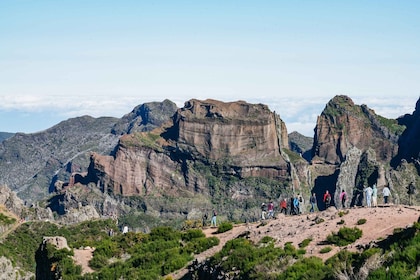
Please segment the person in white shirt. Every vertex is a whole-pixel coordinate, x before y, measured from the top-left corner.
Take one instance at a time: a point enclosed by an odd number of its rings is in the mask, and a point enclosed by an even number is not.
[[[388,186],[385,186],[383,190],[384,202],[386,204],[388,204],[388,199],[391,194],[390,190]]]

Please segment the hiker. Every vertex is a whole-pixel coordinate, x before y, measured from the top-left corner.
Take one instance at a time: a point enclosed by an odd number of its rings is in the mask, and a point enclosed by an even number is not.
[[[216,227],[217,225],[217,220],[216,222],[217,217],[217,213],[214,209],[213,211],[213,215],[211,221],[211,227]]]
[[[346,208],[345,203],[346,205],[347,195],[347,194],[345,190],[343,189],[340,195],[340,199],[342,206],[343,209]]]
[[[290,213],[288,214],[293,215],[294,212],[295,214],[294,205],[294,198],[292,195],[290,198],[290,204],[289,202],[290,206]]]
[[[126,224],[123,228],[122,234],[123,233],[124,234],[128,233],[128,227]]]
[[[377,207],[377,188],[376,184],[374,184],[372,190],[372,205],[373,207]]]
[[[267,208],[268,210],[268,214],[267,218],[270,219],[270,218],[274,218],[274,205],[272,201],[269,202],[271,203],[269,203]]]
[[[323,200],[323,201],[325,204],[325,209],[326,209],[330,206],[331,200],[331,196],[328,190],[327,189],[324,195]]]
[[[304,210],[304,200],[303,196],[299,193],[298,195],[299,205],[299,214],[303,214]]]
[[[261,219],[264,220],[265,220],[266,217],[265,217],[267,209],[267,205],[263,202],[261,205]]]
[[[366,201],[367,207],[371,208],[369,207],[371,207],[372,195],[373,190],[369,185],[368,187],[364,189],[366,196]]]
[[[202,226],[205,227],[207,223],[208,216],[206,212],[203,216],[202,221]]]
[[[283,213],[283,211],[286,216],[287,214],[287,200],[285,197],[280,203],[280,213]]]
[[[293,210],[295,215],[296,215],[300,214],[299,209],[300,211],[299,206],[299,201],[298,196],[295,196],[293,200]]]
[[[310,201],[311,205],[310,212],[314,212],[315,210],[315,206],[317,203],[316,195],[314,192],[310,198]]]
[[[388,186],[385,186],[383,190],[384,202],[384,204],[388,204],[388,199],[391,194],[390,190]]]
[[[415,192],[415,186],[413,182],[411,182],[407,187],[407,193],[409,196],[409,204],[411,207],[412,203],[412,196]]]

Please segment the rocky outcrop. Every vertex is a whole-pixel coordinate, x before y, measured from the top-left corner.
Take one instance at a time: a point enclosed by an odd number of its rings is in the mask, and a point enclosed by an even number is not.
[[[174,124],[177,133],[176,142],[177,147],[182,153],[191,155],[196,158],[201,157],[207,158],[211,161],[217,161],[227,157],[233,160],[233,162],[242,165],[246,165],[251,162],[256,165],[261,162],[263,164],[269,160],[283,161],[280,155],[280,146],[288,147],[287,131],[284,133],[285,126],[275,114],[270,111],[266,105],[258,104],[250,104],[242,101],[225,103],[219,101],[211,100],[200,101],[194,99],[187,102],[183,108],[179,109],[174,117]]]
[[[287,147],[288,139],[286,127],[279,117],[262,104],[250,104],[242,101],[228,103],[212,100],[201,101],[193,99],[187,102],[184,107],[178,110],[173,119],[173,124],[161,133],[154,131],[149,133],[125,135],[121,138],[119,146],[115,156],[92,155],[92,162],[89,172],[92,177],[99,181],[104,190],[110,191],[115,194],[144,196],[160,194],[175,195],[181,190],[196,193],[208,192],[208,186],[201,174],[194,172],[190,167],[194,161],[200,161],[206,164],[218,164],[223,166],[223,173],[243,178],[248,177],[265,177],[278,179],[290,177],[288,164],[281,154],[281,147]]]
[[[52,191],[55,180],[67,181],[71,172],[85,172],[89,163],[90,152],[95,151],[106,154],[110,154],[118,143],[118,137],[110,133],[112,127],[118,119],[114,118],[95,118],[84,116],[64,121],[44,131],[30,134],[17,133],[12,137],[0,143],[0,184],[5,184],[14,191],[23,199],[31,203],[47,196]]]
[[[353,148],[349,149],[345,157],[345,161],[340,165],[340,171],[338,177],[334,194],[334,201],[336,206],[341,207],[341,203],[339,197],[342,190],[346,191],[349,198],[351,198],[354,190],[356,182],[356,178],[362,152],[356,147],[351,147]],[[351,204],[351,199],[346,200],[346,207],[349,207]]]
[[[0,280],[9,280],[13,279],[18,280],[27,280],[34,279],[34,274],[30,272],[26,272],[21,270],[18,268],[13,266],[12,262],[4,256],[0,256]]]
[[[176,104],[171,101],[166,99],[162,102],[153,102],[145,103],[141,105],[135,107],[130,113],[125,115],[116,123],[112,129],[112,133],[119,135],[126,134],[130,134],[136,132],[141,132],[150,131],[161,126],[165,123],[169,121],[174,114],[178,108],[177,108]]]
[[[420,170],[419,166],[420,160],[420,142],[417,140],[420,139],[420,98],[416,104],[415,111],[411,114],[407,114],[399,118],[398,119],[398,123],[406,127],[406,129],[399,139],[399,147],[398,156],[394,160],[392,164],[396,167],[403,159],[409,162],[415,162],[418,168],[420,175]]]
[[[43,240],[35,254],[36,264],[36,279],[55,280],[62,279],[61,274],[61,268],[59,262],[63,257],[66,258],[65,254],[61,254],[59,258],[54,258],[54,252],[57,250],[64,250],[69,253],[71,250],[67,244],[66,238],[59,236],[55,236],[53,237],[44,237]]]
[[[345,156],[351,147],[356,147],[363,152],[370,148],[374,149],[379,161],[388,162],[397,154],[398,148],[398,137],[402,130],[394,129],[389,125],[390,123],[397,126],[396,121],[388,120],[382,117],[376,115],[374,111],[370,109],[365,105],[359,106],[354,104],[352,100],[346,96],[336,96],[328,103],[322,113],[318,118],[315,130],[314,146],[312,151],[313,155],[313,161],[317,162],[320,161],[328,164],[339,165],[345,160]]]
[[[8,210],[12,212],[19,217],[21,217],[24,211],[25,207],[23,201],[19,198],[18,198],[16,194],[6,186],[4,185],[0,185],[0,205],[4,205]]]

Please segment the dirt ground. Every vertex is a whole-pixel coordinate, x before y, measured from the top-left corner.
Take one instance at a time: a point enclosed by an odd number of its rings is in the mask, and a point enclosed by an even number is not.
[[[339,230],[341,226],[352,227],[356,226],[362,230],[362,237],[353,244],[347,246],[347,250],[356,251],[359,245],[366,245],[374,241],[385,238],[393,233],[394,229],[399,228],[405,228],[410,226],[419,219],[420,213],[420,207],[398,205],[379,205],[379,207],[373,208],[357,208],[337,210],[334,206],[324,211],[312,213],[308,213],[297,216],[286,216],[282,214],[277,215],[275,219],[266,220],[262,222],[235,225],[233,229],[222,234],[216,234],[217,228],[206,228],[202,231],[208,236],[217,236],[220,240],[220,244],[196,256],[195,259],[200,262],[220,251],[227,241],[235,238],[241,235],[245,235],[252,241],[257,242],[265,236],[270,236],[276,240],[276,246],[282,247],[285,243],[290,242],[297,248],[302,241],[308,238],[313,239],[306,248],[306,255],[319,257],[325,260],[344,248],[328,245],[320,245],[326,238],[330,234]],[[93,250],[74,250],[74,257],[77,263],[81,265],[84,273],[92,271],[87,264],[91,257]],[[188,272],[187,269],[182,269],[170,275],[175,279],[179,279]],[[324,246],[330,246],[334,249],[328,253],[322,255],[320,251]],[[358,220],[366,218],[366,223],[361,225],[357,225]],[[321,218],[325,221],[317,224],[314,220]],[[341,218],[339,212],[346,212]],[[341,225],[337,223],[344,221]]]
[[[352,227],[356,226],[362,230],[362,237],[352,244],[345,247],[352,252],[357,250],[358,245],[367,245],[373,241],[379,240],[392,234],[395,228],[405,228],[410,226],[420,218],[420,207],[411,207],[399,205],[379,205],[379,207],[373,208],[361,208],[343,209],[337,210],[334,206],[322,212],[308,213],[297,216],[287,216],[280,214],[274,219],[266,220],[263,222],[236,225],[232,230],[222,234],[216,234],[216,228],[208,228],[203,230],[206,236],[217,236],[220,240],[220,244],[196,256],[197,261],[202,261],[222,249],[227,241],[245,234],[254,242],[258,242],[265,236],[273,237],[276,241],[276,246],[282,247],[286,243],[291,241],[297,249],[302,241],[308,238],[313,239],[306,248],[306,256],[318,256],[324,261],[344,248],[328,245],[320,245],[326,238],[330,234],[339,230],[341,226]],[[171,275],[175,279],[179,279],[188,272],[187,269],[183,269]],[[329,253],[321,254],[320,251],[324,246],[330,246],[333,248]],[[366,223],[362,225],[357,225],[358,220],[366,218]],[[318,224],[314,223],[316,218],[321,218],[325,221]],[[339,215],[340,210],[347,213],[341,217]],[[337,224],[343,220],[344,224]]]

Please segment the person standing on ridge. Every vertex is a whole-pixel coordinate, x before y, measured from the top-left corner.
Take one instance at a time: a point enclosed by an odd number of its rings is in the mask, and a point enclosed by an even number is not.
[[[310,201],[311,205],[310,212],[314,212],[315,211],[315,207],[317,203],[316,195],[314,192],[310,198]]]
[[[340,195],[340,199],[342,206],[343,209],[346,208],[347,192],[343,189]]]
[[[261,205],[261,220],[265,220],[266,219],[267,205],[263,202]]]
[[[377,196],[378,192],[377,189],[376,184],[374,184],[372,190],[372,205],[373,207],[377,207]]]
[[[287,214],[287,200],[285,197],[280,203],[280,213],[283,213],[283,211],[286,216]]]
[[[388,186],[385,186],[383,190],[384,202],[384,204],[388,204],[388,201],[389,197],[391,194],[390,190]]]
[[[331,196],[328,190],[327,189],[324,195],[323,200],[323,201],[325,204],[325,209],[328,209],[329,205],[330,207],[331,200]]]
[[[268,210],[268,214],[267,218],[270,219],[270,218],[274,218],[274,205],[272,201],[269,202],[271,203],[269,203],[267,208]]]
[[[217,213],[214,209],[213,211],[213,215],[211,221],[211,227],[217,227]]]
[[[369,185],[368,187],[364,189],[366,196],[366,203],[368,208],[372,207],[371,206],[372,196],[373,190]]]
[[[299,214],[303,214],[304,212],[304,200],[303,196],[299,193],[298,195],[299,205]]]

